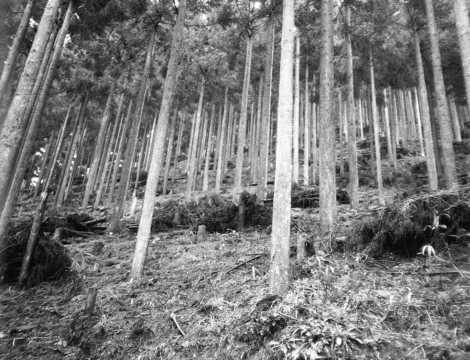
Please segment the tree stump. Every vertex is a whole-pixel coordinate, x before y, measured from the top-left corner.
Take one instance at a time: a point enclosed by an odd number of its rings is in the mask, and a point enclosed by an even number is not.
[[[207,234],[206,225],[200,225],[198,226],[197,237],[197,242],[203,242],[207,240]]]

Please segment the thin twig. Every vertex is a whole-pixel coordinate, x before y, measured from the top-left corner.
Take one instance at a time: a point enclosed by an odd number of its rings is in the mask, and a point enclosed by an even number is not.
[[[171,319],[174,323],[181,335],[184,337],[186,336],[184,332],[178,322],[176,318],[176,315],[173,313],[171,313],[170,316]]]

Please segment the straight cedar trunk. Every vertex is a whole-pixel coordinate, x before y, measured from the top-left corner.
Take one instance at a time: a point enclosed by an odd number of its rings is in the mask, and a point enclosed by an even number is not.
[[[273,208],[272,231],[271,270],[270,285],[271,293],[278,295],[283,295],[287,293],[289,282],[289,258],[290,240],[291,206],[292,162],[292,128],[293,106],[293,65],[295,27],[294,22],[294,2],[289,0],[283,0],[283,12],[281,46],[280,74],[277,131],[276,156],[276,163]]]
[[[453,132],[455,141],[460,142],[462,141],[461,131],[459,119],[455,100],[454,96],[449,96],[448,98],[448,102],[451,116]]]
[[[359,204],[359,185],[357,157],[357,136],[355,111],[354,90],[354,75],[353,58],[351,38],[350,30],[351,24],[351,10],[350,6],[346,6],[346,24],[347,32],[346,36],[347,68],[347,121],[348,131],[349,175],[349,188],[351,200],[351,204],[353,208],[357,208]]]
[[[137,165],[136,170],[136,178],[135,178],[133,190],[131,200],[130,217],[134,217],[135,215],[136,208],[137,204],[137,191],[139,184],[140,174],[142,165],[144,150],[145,152],[147,128],[143,134],[142,138],[141,139],[141,148],[139,153]]]
[[[123,216],[128,186],[134,159],[135,148],[137,143],[140,127],[140,121],[145,103],[145,97],[147,89],[147,80],[151,70],[152,58],[155,40],[155,33],[153,30],[149,38],[147,49],[146,60],[141,80],[138,96],[136,102],[138,109],[135,119],[137,119],[136,123],[131,127],[126,148],[125,162],[123,165],[119,185],[118,193],[113,205],[113,211],[111,217],[109,228],[110,232],[114,233],[120,230],[121,219]],[[133,112],[131,108],[130,110],[133,117]]]
[[[113,124],[115,125],[109,124],[108,129],[105,136],[105,139],[100,158],[99,167],[97,172],[95,176],[95,182],[96,194],[95,199],[93,203],[92,209],[99,206],[101,200],[103,184],[105,180],[108,167],[108,158],[115,134],[114,134],[117,124]],[[86,169],[90,164],[90,168],[93,161],[90,157],[84,165]],[[85,183],[85,176],[84,178],[84,185]]]
[[[377,182],[378,186],[378,191],[379,203],[384,206],[385,203],[383,188],[382,168],[381,161],[381,150],[380,137],[379,130],[380,132],[379,117],[377,107],[376,96],[375,73],[372,50],[369,50],[369,64],[371,87],[371,94],[372,116],[373,125],[374,133],[374,137],[376,169]]]
[[[167,190],[169,173],[171,165],[171,161],[173,153],[174,134],[175,132],[177,118],[177,114],[176,111],[174,115],[172,121],[170,121],[170,131],[168,137],[168,144],[166,154],[165,167],[164,171],[163,184],[163,190],[162,194],[165,195],[167,194]]]
[[[178,17],[173,32],[168,68],[164,84],[162,99],[159,116],[157,124],[155,141],[153,145],[151,162],[144,197],[141,217],[138,230],[134,255],[130,275],[131,281],[137,281],[141,280],[151,230],[151,226],[155,202],[155,196],[162,165],[164,150],[164,141],[167,131],[174,92],[177,84],[178,67],[184,31],[184,24],[186,9],[186,0],[180,0],[179,4]]]
[[[310,145],[310,133],[311,117],[310,110],[311,112],[310,104],[309,81],[309,69],[307,63],[305,71],[305,88],[304,115],[304,131],[303,161],[303,182],[304,186],[308,186],[310,183],[310,152],[311,154]]]
[[[87,181],[84,195],[81,207],[84,209],[87,207],[92,193],[95,187],[96,178],[99,170],[98,167],[102,156],[106,130],[111,117],[111,107],[113,99],[114,84],[110,90],[101,122],[99,130],[95,148],[93,153],[92,162],[87,178]]]
[[[185,172],[188,173],[189,171],[190,166],[192,157],[192,152],[194,139],[195,135],[196,126],[197,114],[197,110],[193,115],[191,119],[191,129],[190,133],[189,142],[187,149],[187,155],[186,168]]]
[[[310,126],[311,138],[310,144],[311,150],[310,154],[311,158],[311,183],[315,185],[319,182],[317,180],[318,176],[318,138],[317,134],[318,134],[317,128],[318,120],[318,115],[317,117],[318,110],[317,103],[313,102],[311,104],[311,124]]]
[[[466,0],[454,0],[454,10],[458,37],[461,57],[461,61],[464,75],[465,91],[466,89],[467,108],[470,108],[470,24],[467,5]]]
[[[73,176],[73,171],[74,157],[77,151],[78,145],[81,138],[83,128],[83,124],[85,120],[85,116],[88,102],[88,93],[84,98],[81,104],[79,113],[75,124],[65,162],[64,163],[64,167],[60,185],[56,194],[55,203],[55,208],[57,209],[62,207],[65,199],[66,199],[67,190],[70,180]]]
[[[226,137],[227,130],[228,104],[228,88],[226,88],[225,91],[224,103],[222,120],[221,129],[218,145],[218,150],[217,152],[218,156],[216,177],[215,184],[215,191],[220,193],[221,188],[222,178],[225,171],[225,163],[224,158],[225,160],[224,154],[225,146],[227,146]]]
[[[209,121],[209,117],[207,109],[206,111],[205,109],[204,114],[202,126],[202,137],[201,141],[197,147],[197,174],[198,176],[200,172],[202,167],[203,159],[204,161],[205,146],[207,138],[207,129]]]
[[[330,234],[334,229],[336,218],[336,177],[335,134],[335,125],[332,114],[333,61],[333,33],[332,10],[332,0],[322,0],[321,12],[322,42],[320,69],[320,79],[319,128],[319,174],[320,196],[320,223],[323,234]]]
[[[425,156],[424,143],[423,132],[422,119],[422,115],[419,106],[418,93],[416,87],[414,87],[413,90],[413,103],[415,110],[417,122],[418,140],[419,140],[421,156]]]
[[[205,153],[205,160],[203,178],[203,188],[202,186],[203,191],[208,191],[209,185],[209,168],[212,149],[213,135],[213,131],[215,120],[215,116],[216,110],[215,105],[213,105],[212,110],[209,128],[208,132],[207,149]]]
[[[124,122],[123,128],[120,136],[119,143],[116,155],[114,162],[110,184],[110,189],[108,197],[108,207],[110,207],[114,201],[114,197],[117,179],[119,173],[120,165],[123,156],[125,144],[133,113],[132,114],[133,108],[133,100],[131,99],[128,104],[127,113]]]
[[[256,118],[256,129],[255,148],[255,152],[252,164],[251,166],[254,168],[254,183],[258,185],[259,179],[259,168],[258,163],[259,165],[260,151],[260,139],[262,135],[262,105],[264,82],[262,76],[258,85],[259,86],[258,93],[258,100]]]
[[[109,146],[105,151],[106,157],[105,167],[102,171],[98,186],[96,195],[93,207],[95,209],[100,206],[103,195],[106,191],[109,179],[112,173],[112,159],[114,154],[117,150],[117,145],[119,141],[119,134],[122,128],[123,122],[121,118],[124,105],[124,94],[121,94],[120,98],[117,112]]]
[[[439,45],[439,38],[435,21],[433,4],[432,0],[425,0],[426,13],[428,29],[431,45],[431,56],[436,104],[436,113],[439,126],[439,140],[441,152],[441,158],[442,162],[446,188],[451,189],[457,188],[458,184],[453,143],[452,129],[450,116],[447,101],[442,69],[441,59]]]
[[[238,132],[238,138],[236,162],[235,173],[234,194],[235,198],[242,192],[242,180],[244,160],[244,151],[246,143],[246,134],[248,110],[248,100],[250,84],[252,60],[252,56],[253,40],[251,34],[246,38],[246,54],[244,75],[243,84],[241,104],[240,118]]]
[[[144,160],[146,172],[147,170],[147,173],[150,165],[150,156],[151,148],[153,143],[154,135],[155,135],[156,123],[158,119],[158,114],[156,110],[155,113],[154,118],[153,120],[150,134],[149,139],[148,145],[146,151],[145,160]]]
[[[393,148],[392,141],[392,133],[390,119],[390,110],[389,106],[388,101],[387,89],[383,89],[384,108],[383,110],[384,120],[384,124],[386,135],[387,147],[387,151],[388,159],[392,161],[392,165],[394,165],[395,164]]]
[[[119,122],[117,117],[112,130],[112,132],[108,146],[104,149],[103,154],[104,156],[103,167],[101,170],[100,178],[98,179],[97,186],[96,196],[93,205],[93,210],[100,206],[103,194],[106,190],[107,183],[107,179],[109,179],[110,174],[112,170],[112,151],[115,146],[117,129],[119,125],[118,122]]]
[[[23,14],[12,43],[9,50],[7,58],[4,64],[0,78],[0,104],[6,100],[7,94],[8,85],[11,78],[12,73],[16,65],[17,58],[18,58],[20,47],[24,40],[24,38],[28,28],[31,15],[35,0],[28,0],[24,9]],[[0,130],[2,126],[2,119],[0,119]]]
[[[177,141],[175,153],[175,171],[179,162],[179,158],[181,154],[182,143],[183,135],[186,123],[186,115],[182,114],[178,117],[180,117],[179,127]]]
[[[274,20],[270,19],[267,25],[267,40],[266,59],[264,71],[264,85],[262,107],[262,130],[260,140],[260,161],[258,167],[259,179],[256,191],[257,200],[264,200],[266,196],[266,190],[269,160],[269,148],[270,136],[269,136],[271,112],[271,101],[272,85],[273,69],[274,51],[275,31]]]
[[[201,120],[203,109],[204,98],[205,84],[205,79],[203,78],[200,91],[197,111],[193,123],[193,132],[191,137],[190,146],[188,153],[188,167],[187,174],[188,172],[186,191],[186,198],[189,199],[194,188],[196,180],[197,174],[197,148],[199,140],[199,131],[201,126]]]
[[[298,184],[299,178],[299,130],[300,108],[300,38],[297,34],[295,42],[295,71],[294,98],[293,121],[293,182]]]
[[[2,208],[9,191],[10,177],[15,166],[16,158],[21,146],[21,140],[24,136],[26,129],[28,119],[23,116],[30,102],[33,91],[45,53],[46,48],[50,37],[53,31],[58,10],[62,0],[49,0],[46,5],[32,45],[19,80],[16,91],[11,102],[2,126],[0,136],[0,201]]]

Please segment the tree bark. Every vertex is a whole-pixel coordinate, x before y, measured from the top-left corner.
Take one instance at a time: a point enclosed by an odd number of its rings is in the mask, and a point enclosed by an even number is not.
[[[85,209],[88,205],[92,192],[95,187],[96,178],[98,170],[99,163],[102,156],[106,130],[111,117],[111,106],[113,101],[114,87],[114,83],[110,90],[101,122],[96,144],[93,155],[92,162],[87,179],[85,191],[81,207]]]
[[[455,14],[457,31],[460,49],[461,59],[464,76],[467,104],[467,108],[470,108],[470,27],[469,14],[467,6],[466,0],[454,0],[454,12]]]
[[[129,102],[126,116],[124,122],[123,128],[120,136],[119,143],[115,158],[112,172],[112,176],[110,184],[110,189],[108,197],[108,208],[113,203],[117,179],[119,172],[121,160],[123,156],[124,148],[127,135],[130,126],[133,113],[133,102],[132,98]]]
[[[165,195],[167,194],[167,190],[169,173],[171,165],[171,161],[173,153],[173,150],[174,136],[176,124],[177,116],[176,111],[173,118],[173,121],[170,121],[170,129],[168,139],[168,143],[166,155],[164,174],[163,185],[163,190],[162,194]]]
[[[359,204],[359,184],[357,158],[357,136],[355,112],[354,89],[354,75],[353,58],[351,38],[350,30],[351,26],[351,10],[350,6],[346,6],[346,41],[347,63],[347,119],[348,131],[349,175],[349,188],[352,208],[357,208]]]
[[[196,181],[197,173],[197,150],[199,135],[200,126],[203,108],[205,85],[205,81],[203,78],[202,82],[199,97],[197,113],[193,122],[194,127],[194,131],[191,138],[190,148],[188,151],[188,173],[186,189],[186,198],[190,198],[192,192]]]
[[[277,130],[275,184],[273,206],[272,237],[270,290],[274,294],[283,295],[287,292],[289,283],[289,259],[290,239],[291,205],[292,163],[292,128],[293,106],[293,79],[294,33],[295,29],[294,20],[294,2],[289,0],[283,0],[283,14],[281,44],[281,54]]]
[[[305,74],[305,87],[304,94],[305,98],[304,105],[304,128],[303,135],[304,133],[303,146],[303,185],[307,186],[311,183],[310,178],[310,159],[311,151],[310,147],[311,139],[310,129],[312,120],[311,116],[311,112],[312,108],[310,102],[309,70],[308,65],[306,63]]]
[[[378,190],[379,203],[384,206],[385,202],[383,188],[383,182],[382,173],[381,156],[380,131],[379,118],[377,108],[376,96],[375,73],[372,50],[370,50],[369,55],[369,67],[370,71],[371,91],[372,116],[374,131],[375,158],[376,162],[376,174],[377,178]]]
[[[269,163],[269,150],[270,136],[269,136],[271,112],[271,99],[272,87],[273,67],[274,53],[275,29],[273,20],[269,20],[266,31],[267,31],[267,40],[266,59],[264,71],[264,85],[262,111],[262,133],[260,139],[260,152],[259,175],[259,179],[256,191],[257,199],[260,200],[264,200],[266,195],[267,176]]]
[[[319,161],[320,199],[320,223],[323,234],[330,234],[334,229],[336,218],[336,176],[335,135],[335,124],[332,115],[333,62],[333,33],[332,10],[332,0],[322,0],[321,12],[322,42],[320,69],[320,93],[319,116],[319,138],[320,142],[319,147],[320,154]]]
[[[216,110],[215,105],[213,105],[212,110],[209,129],[208,132],[207,149],[205,155],[205,161],[203,177],[203,188],[202,186],[203,191],[208,191],[209,185],[209,167],[211,155],[212,146],[213,138],[213,133],[212,135],[215,119],[215,114]]]
[[[226,135],[227,122],[228,112],[228,88],[226,88],[225,91],[224,104],[222,120],[220,136],[218,144],[218,156],[216,177],[215,184],[215,191],[220,192],[222,180],[223,175],[225,171],[225,162],[224,149],[225,149],[224,145],[227,146]]]
[[[432,0],[425,0],[428,29],[431,45],[431,56],[436,103],[439,128],[439,136],[440,147],[442,151],[442,159],[445,182],[445,186],[449,189],[455,189],[458,185],[455,161],[455,155],[452,140],[452,130],[450,116],[447,101],[443,76],[439,44],[439,38],[436,25]]]
[[[293,182],[298,184],[299,180],[299,129],[300,107],[300,38],[297,34],[295,42],[295,69],[294,98],[293,121]]]
[[[141,217],[138,230],[134,255],[130,275],[131,281],[139,281],[142,277],[144,264],[150,235],[152,219],[155,205],[155,196],[162,165],[164,149],[164,140],[167,132],[168,124],[174,92],[177,84],[178,66],[184,32],[184,23],[186,11],[186,0],[180,0],[179,5],[177,22],[174,27],[167,73],[165,79],[159,117],[157,124],[155,141],[153,145],[151,162],[144,197]]]
[[[244,151],[246,143],[246,133],[248,109],[248,100],[250,84],[252,60],[252,56],[253,40],[250,34],[246,40],[246,55],[244,76],[241,105],[239,126],[238,131],[238,137],[237,152],[235,173],[234,194],[235,198],[242,192],[242,180],[244,161]]]
[[[35,0],[28,0],[24,9],[23,13],[22,18],[18,27],[11,46],[10,47],[7,58],[4,64],[0,78],[0,105],[6,99],[7,95],[7,88],[19,54],[21,44],[22,44],[26,33],[28,28],[31,15]],[[4,120],[0,119],[0,128],[1,130],[3,121]]]

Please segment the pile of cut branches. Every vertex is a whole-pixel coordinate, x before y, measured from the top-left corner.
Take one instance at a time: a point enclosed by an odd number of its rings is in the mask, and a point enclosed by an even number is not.
[[[422,246],[429,244],[439,249],[449,243],[467,241],[470,230],[470,203],[462,196],[454,192],[441,192],[434,194],[427,194],[414,197],[403,202],[394,204],[382,210],[378,214],[359,221],[355,224],[353,232],[349,239],[348,244],[352,250],[365,251],[369,256],[378,257],[386,253],[394,253],[401,256],[414,257]]]

